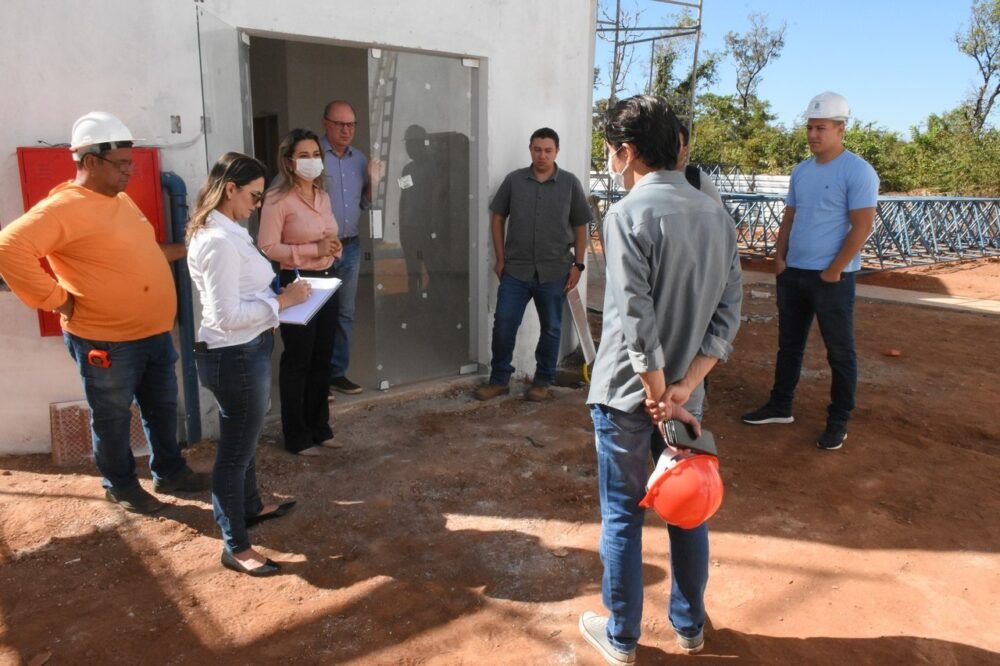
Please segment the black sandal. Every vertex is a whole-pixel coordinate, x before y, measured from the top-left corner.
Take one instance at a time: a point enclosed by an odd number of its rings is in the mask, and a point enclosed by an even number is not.
[[[246,527],[250,528],[262,522],[282,517],[288,514],[295,506],[297,502],[292,500],[281,504],[274,510],[270,512],[258,514],[245,519]]]
[[[280,571],[280,566],[268,558],[264,564],[252,569],[248,568],[232,554],[224,550],[222,554],[221,561],[222,565],[228,569],[255,577],[261,577],[270,575]]]

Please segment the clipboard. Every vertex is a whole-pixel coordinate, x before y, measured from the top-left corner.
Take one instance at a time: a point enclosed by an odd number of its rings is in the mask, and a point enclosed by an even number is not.
[[[320,278],[304,277],[299,279],[304,280],[313,287],[309,298],[303,302],[285,309],[279,312],[279,322],[283,324],[306,325],[341,286],[343,281],[339,278]]]

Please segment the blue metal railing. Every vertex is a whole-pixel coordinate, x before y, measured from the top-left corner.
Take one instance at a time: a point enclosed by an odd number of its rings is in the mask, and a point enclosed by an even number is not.
[[[883,196],[878,199],[874,229],[861,253],[865,263],[882,268],[990,256],[1000,256],[1000,199],[972,197],[931,197]],[[784,207],[783,195],[724,193],[720,196],[736,223],[739,242],[745,252],[769,257],[773,252]]]
[[[979,257],[1000,256],[1000,199],[976,197],[918,196],[881,196],[878,200],[874,229],[862,251],[863,260],[867,268],[885,268]],[[698,165],[711,175],[720,192],[724,204],[736,223],[739,242],[744,253],[769,257],[773,252],[785,206],[783,194],[733,192],[730,188],[750,182],[756,177],[744,175],[738,167],[723,165]],[[591,227],[591,238],[600,239],[600,215],[609,203],[618,200],[624,193],[612,189],[606,173],[590,172],[591,193],[595,196],[595,220]]]

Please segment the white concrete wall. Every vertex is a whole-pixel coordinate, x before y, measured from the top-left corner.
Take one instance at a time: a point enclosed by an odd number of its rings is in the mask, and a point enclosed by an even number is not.
[[[125,0],[79,3],[68,0],[14,0],[5,4],[0,29],[0,72],[4,72],[0,100],[0,202],[0,224],[5,225],[23,212],[15,147],[68,142],[73,120],[91,110],[109,110],[122,117],[135,136],[164,147],[161,153],[162,169],[177,172],[194,191],[205,176],[205,148],[199,137],[201,102],[197,35],[193,3],[163,1],[136,3]],[[16,353],[0,355],[0,453],[44,452],[50,450],[49,402],[84,399],[79,377],[60,337],[39,338],[36,312],[23,306],[11,292],[0,292],[0,338],[5,346],[14,345]],[[170,134],[170,115],[181,115],[183,134]]]
[[[486,202],[508,171],[527,164],[527,137],[540,125],[555,127],[562,137],[561,166],[584,177],[588,167],[595,0],[493,0],[489,2],[456,3],[451,0],[369,0],[363,3],[317,0],[207,0],[202,4],[179,0],[7,0],[0,25],[0,64],[4,87],[0,107],[0,225],[22,214],[15,147],[67,141],[73,119],[95,108],[118,114],[146,144],[161,146],[162,169],[175,172],[188,183],[190,203],[206,173],[204,137],[199,133],[202,102],[196,11],[198,5],[253,35],[356,46],[380,46],[481,58],[484,80],[485,152],[480,231],[486,238]],[[45,452],[49,447],[48,403],[83,397],[76,371],[58,338],[38,338],[36,313],[20,305],[10,292],[0,292],[0,334],[6,346],[16,344],[18,354],[0,356],[0,453]],[[480,243],[480,297],[490,310],[480,306],[480,363],[489,361],[488,339],[496,283],[488,266],[491,251]],[[515,365],[525,373],[533,369],[532,349],[539,328],[529,309],[515,357]],[[170,115],[181,115],[182,134],[170,134]],[[213,419],[204,421],[206,434],[214,429]],[[212,401],[203,395],[203,408]]]

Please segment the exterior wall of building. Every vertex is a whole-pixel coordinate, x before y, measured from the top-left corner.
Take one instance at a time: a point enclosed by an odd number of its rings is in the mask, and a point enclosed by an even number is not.
[[[588,170],[595,0],[494,0],[490,2],[456,3],[446,0],[370,0],[364,3],[325,2],[320,0],[207,0],[203,2],[98,0],[82,3],[66,0],[14,0],[6,5],[0,29],[0,71],[4,71],[4,91],[0,102],[0,225],[23,213],[15,147],[67,142],[73,119],[96,108],[116,113],[145,144],[160,146],[162,169],[177,173],[188,185],[190,205],[206,173],[205,140],[201,131],[202,95],[196,8],[201,7],[253,36],[354,46],[419,50],[481,59],[482,91],[476,103],[485,133],[480,138],[480,163],[481,239],[488,238],[486,204],[507,172],[528,163],[527,142],[531,131],[543,125],[557,129],[563,140],[559,164],[583,177]],[[23,306],[10,291],[0,291],[0,332],[6,351],[0,360],[0,453],[46,452],[49,448],[49,403],[83,398],[78,376],[60,338],[39,338],[35,312]],[[479,244],[480,363],[489,363],[489,331],[497,286],[490,267],[492,254],[485,242]],[[530,374],[538,325],[529,309],[515,356],[516,367]],[[216,427],[214,417],[203,420],[203,431],[210,436]],[[180,116],[181,133],[171,133],[171,116]],[[203,414],[213,400],[202,394]]]

